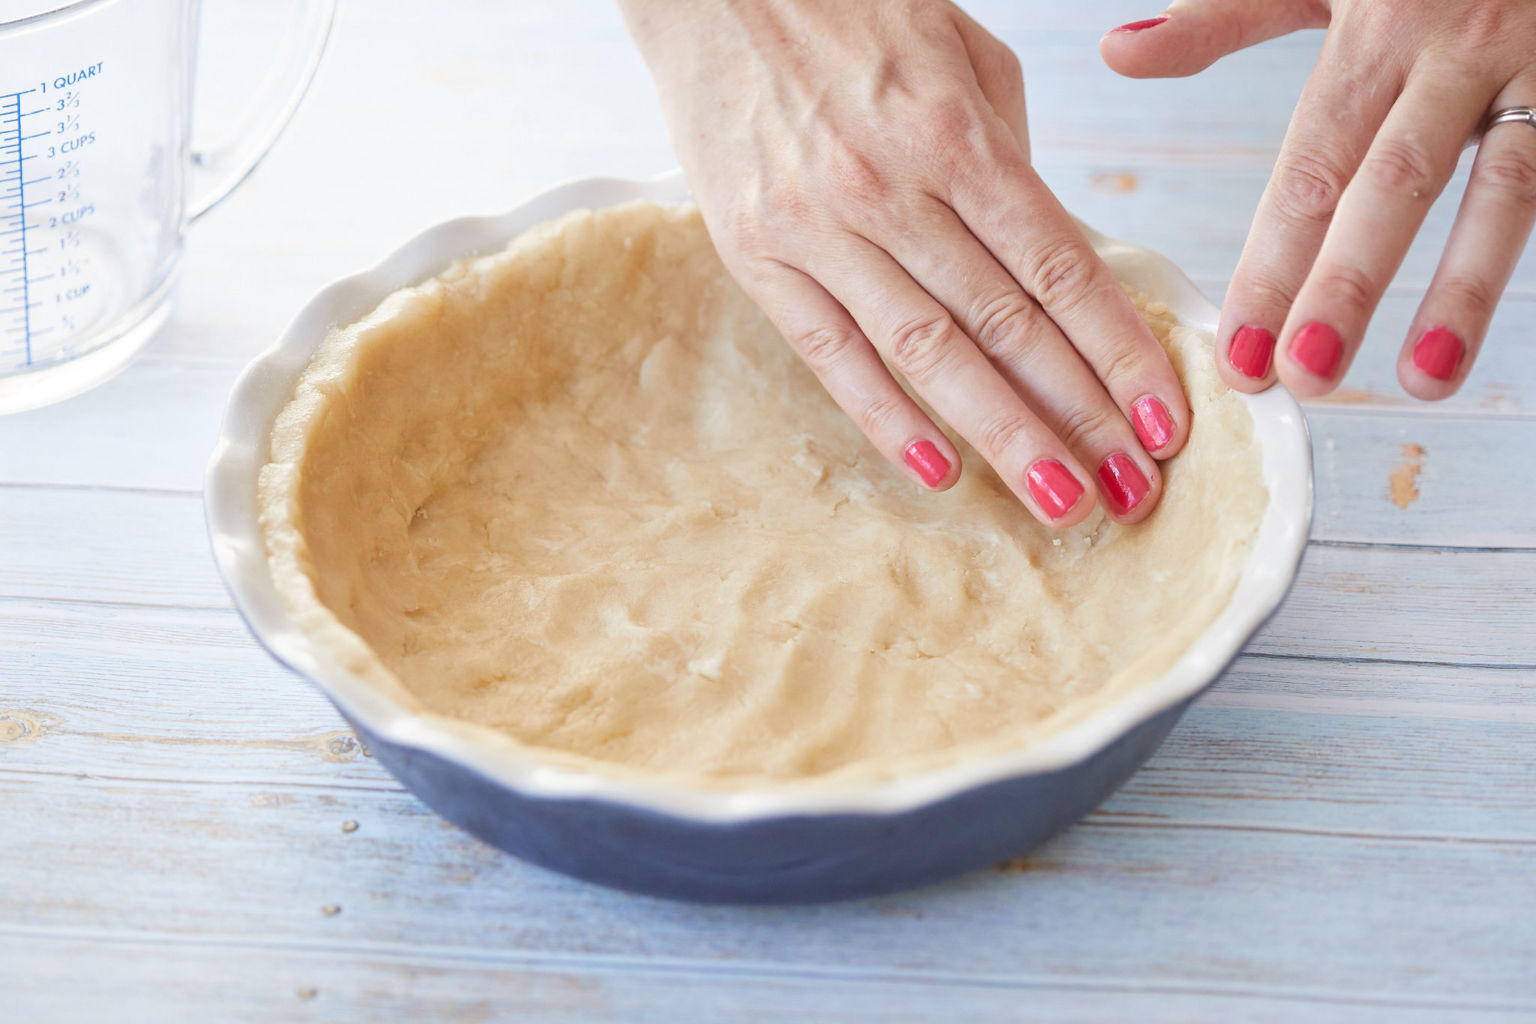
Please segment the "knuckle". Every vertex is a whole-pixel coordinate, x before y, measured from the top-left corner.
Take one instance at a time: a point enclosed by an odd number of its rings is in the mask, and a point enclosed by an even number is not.
[[[1028,259],[1027,276],[1033,287],[1034,297],[1048,310],[1070,309],[1084,301],[1092,291],[1096,278],[1093,260],[1071,239],[1063,238],[1050,240],[1038,246]]]
[[[1015,447],[1026,443],[1032,431],[1033,425],[1027,416],[1016,412],[1005,412],[987,419],[981,426],[976,437],[977,447],[991,462],[997,463],[1004,453]]]
[[[1322,223],[1332,218],[1349,177],[1333,163],[1311,155],[1295,155],[1277,170],[1272,187],[1276,201],[1283,215],[1295,220],[1307,223]]]
[[[1324,292],[1333,300],[1337,301],[1350,310],[1368,310],[1374,308],[1381,290],[1364,271],[1354,265],[1340,264],[1326,268],[1320,279]]]
[[[774,246],[768,223],[758,210],[749,206],[741,206],[727,212],[724,219],[723,243],[722,248],[732,250],[748,261],[764,260],[771,256]]]
[[[949,96],[928,103],[919,118],[923,128],[912,137],[918,148],[912,152],[913,164],[927,171],[929,180],[941,183],[969,179],[976,165],[988,165],[994,144],[991,134],[991,120],[984,116],[969,99],[961,96]]]
[[[932,379],[950,358],[954,347],[953,329],[946,316],[918,318],[900,325],[890,336],[890,359],[901,373],[914,382]]]
[[[1488,282],[1474,277],[1456,276],[1447,279],[1435,287],[1442,300],[1449,306],[1465,312],[1471,322],[1485,323],[1491,319],[1500,297]]]
[[[946,5],[918,0],[902,0],[889,3],[900,23],[909,26],[912,32],[924,40],[936,43],[951,39],[955,32],[952,17]]]
[[[1500,45],[1508,39],[1511,27],[1508,23],[1509,10],[1499,4],[1472,4],[1462,11],[1459,18],[1461,40],[1465,48],[1472,53],[1481,52]]]
[[[834,326],[822,326],[798,338],[794,347],[806,364],[819,374],[837,363],[854,343],[852,333],[844,327]]]
[[[923,119],[927,124],[935,140],[941,143],[954,144],[964,142],[970,138],[979,120],[976,110],[966,98],[956,95],[947,95],[930,102]]]
[[[1441,179],[1433,160],[1418,144],[1402,139],[1383,139],[1378,141],[1365,158],[1362,171],[1378,188],[1395,195],[1406,195],[1416,199],[1427,196],[1431,198],[1440,191]]]
[[[991,360],[1015,365],[1024,360],[1032,349],[1039,325],[1037,307],[1020,294],[1011,294],[994,298],[982,304],[974,315],[977,344]]]
[[[1008,46],[999,42],[994,46],[989,48],[989,59],[991,60],[996,81],[1017,92],[1022,92],[1023,82],[1023,71],[1022,62],[1014,51]]]
[[[887,432],[887,428],[899,421],[906,404],[894,396],[885,395],[870,399],[861,408],[857,417],[857,421],[862,430],[872,438]]]
[[[1292,306],[1298,293],[1298,287],[1283,281],[1265,276],[1244,283],[1244,289],[1260,306],[1274,309],[1282,314]]]
[[[1104,435],[1111,429],[1114,419],[1118,414],[1118,410],[1113,411],[1101,403],[1091,403],[1078,406],[1064,416],[1058,435],[1067,446],[1075,451],[1084,451],[1093,448],[1092,439]]]
[[[1519,152],[1502,152],[1474,164],[1471,184],[1475,187],[1493,190],[1521,207],[1536,207],[1536,157]]]
[[[996,49],[1000,66],[1003,72],[1012,84],[1017,84],[1022,90],[1023,80],[1023,64],[1016,52],[1009,46],[999,42]]]
[[[933,171],[939,194],[949,201],[950,197],[983,195],[994,189],[999,178],[1018,179],[1030,168],[1018,141],[999,118],[989,115],[986,119],[973,122],[965,136],[941,140],[931,146],[927,164]]]
[[[800,185],[779,181],[764,186],[760,197],[750,215],[759,223],[773,223],[796,222],[808,219],[814,210],[809,194]]]
[[[842,146],[831,156],[829,170],[834,189],[840,197],[858,204],[862,210],[865,203],[882,201],[889,194],[891,186],[887,172],[883,170],[879,162],[858,148]]]
[[[982,44],[974,48],[972,62],[975,73],[984,87],[1001,88],[1015,94],[1021,93],[1023,86],[1023,66],[1014,49],[987,33]]]
[[[1096,376],[1109,388],[1121,382],[1132,380],[1145,375],[1142,354],[1135,346],[1124,345],[1112,347],[1095,361]]]

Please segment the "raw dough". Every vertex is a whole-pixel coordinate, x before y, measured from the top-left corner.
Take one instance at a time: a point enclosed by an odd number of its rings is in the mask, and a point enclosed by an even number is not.
[[[945,494],[926,493],[877,455],[723,270],[695,209],[640,202],[563,217],[523,235],[502,253],[454,264],[437,278],[394,294],[363,321],[331,332],[277,422],[261,480],[262,526],[275,579],[300,626],[352,670],[415,710],[450,718],[467,737],[519,746],[539,759],[606,772],[637,772],[716,787],[882,778],[1032,741],[1164,671],[1225,607],[1267,502],[1248,412],[1213,374],[1209,338],[1179,326],[1163,307],[1140,303],[1190,389],[1195,428],[1183,453],[1166,467],[1165,497],[1144,525],[1121,528],[1097,511],[1077,529],[1041,528],[976,454],[962,444],[963,482]]]

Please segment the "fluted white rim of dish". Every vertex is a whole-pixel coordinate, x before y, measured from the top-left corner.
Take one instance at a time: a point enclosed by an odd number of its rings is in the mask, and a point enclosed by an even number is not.
[[[1083,761],[1150,717],[1195,695],[1225,669],[1254,632],[1278,608],[1297,572],[1309,531],[1312,506],[1311,448],[1302,411],[1282,387],[1244,398],[1262,448],[1262,473],[1271,499],[1233,596],[1217,619],[1167,672],[1081,720],[1021,749],[984,755],[941,769],[879,782],[731,791],[694,788],[640,778],[609,776],[546,764],[514,748],[474,743],[399,705],[320,652],[292,620],[273,583],[258,525],[257,483],[275,418],[290,399],[299,376],[329,329],[362,318],[390,293],[431,276],[462,255],[497,250],[523,231],[572,209],[604,207],[639,198],[678,203],[690,197],[680,171],[643,180],[583,179],[560,185],[499,216],[461,218],[441,223],[416,236],[371,270],[342,279],[322,290],[300,312],[276,344],[251,362],[235,385],[206,478],[205,507],[213,553],[236,605],[259,640],[275,657],[319,686],[350,718],[389,743],[435,753],[530,797],[607,800],[703,822],[726,824],[790,815],[888,814],[906,811],[992,782],[1059,770]],[[1084,226],[1089,238],[1122,281],[1166,303],[1187,325],[1215,333],[1218,311],[1168,259],[1141,247],[1108,238]]]

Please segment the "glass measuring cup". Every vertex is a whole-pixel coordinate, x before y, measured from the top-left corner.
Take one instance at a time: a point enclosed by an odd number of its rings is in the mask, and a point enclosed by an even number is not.
[[[243,181],[284,128],[314,76],[335,12],[335,0],[298,0],[283,48],[232,141],[214,150],[198,150],[190,139],[191,101],[200,0],[0,0],[0,414],[46,405],[85,390],[119,370],[167,320],[187,227]]]

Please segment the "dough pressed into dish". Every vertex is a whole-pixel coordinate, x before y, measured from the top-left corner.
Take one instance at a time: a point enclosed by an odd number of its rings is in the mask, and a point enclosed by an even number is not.
[[[1221,611],[1234,588],[1268,500],[1248,411],[1215,377],[1208,337],[1178,324],[1157,302],[1137,301],[1187,385],[1194,423],[1185,451],[1165,466],[1164,498],[1144,524],[1122,528],[1099,513],[1063,532],[1040,527],[976,453],[962,444],[963,480],[948,493],[930,494],[885,463],[724,271],[694,207],[637,203],[570,214],[519,237],[502,253],[461,261],[327,336],[275,426],[260,483],[261,523],[274,578],[293,617],[326,654],[409,708],[447,721],[469,740],[515,745],[544,762],[726,788],[889,777],[1033,742],[1164,672]]]

